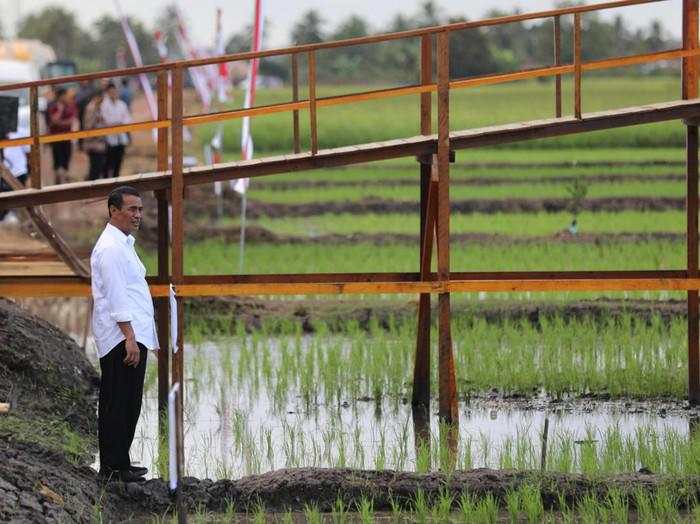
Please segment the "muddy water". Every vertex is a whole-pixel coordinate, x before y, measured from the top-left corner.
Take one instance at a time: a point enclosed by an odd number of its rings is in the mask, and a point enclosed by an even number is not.
[[[185,370],[186,380],[185,417],[186,474],[202,478],[232,478],[288,467],[350,467],[376,469],[422,470],[439,468],[450,449],[452,467],[504,467],[539,468],[543,426],[548,418],[549,461],[559,463],[565,448],[572,450],[574,461],[573,470],[580,470],[585,449],[601,457],[608,452],[615,435],[633,447],[643,442],[663,448],[689,438],[690,412],[675,404],[587,403],[551,404],[543,400],[517,404],[495,400],[459,402],[459,433],[447,435],[435,416],[437,405],[432,405],[429,420],[414,416],[410,404],[402,399],[376,401],[356,399],[326,401],[321,398],[310,404],[292,391],[282,402],[262,387],[253,390],[226,379],[221,360],[221,344],[228,344],[235,366],[236,350],[234,342],[217,342],[186,348]],[[157,393],[154,381],[155,359],[149,358],[149,377],[142,414],[132,449],[132,460],[141,462],[154,472],[158,470],[157,419]],[[638,452],[628,470],[649,466]]]

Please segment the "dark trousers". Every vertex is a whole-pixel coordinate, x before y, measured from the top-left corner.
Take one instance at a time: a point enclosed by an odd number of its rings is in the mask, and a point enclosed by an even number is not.
[[[0,177],[0,192],[5,192],[14,190]],[[22,185],[26,185],[26,181],[28,176],[29,175],[25,174],[15,177]],[[2,221],[10,210],[2,210],[0,213],[0,221]]]
[[[89,169],[88,180],[96,180],[102,178],[106,178],[106,152],[88,152],[89,160]]]
[[[118,145],[116,146],[108,146],[106,156],[106,167],[107,177],[118,177],[120,171],[121,165],[125,150],[125,145]]]
[[[53,142],[51,145],[53,156],[53,165],[54,171],[60,168],[68,171],[71,157],[72,145],[70,141],[62,141],[60,142]]]
[[[127,366],[123,361],[126,356],[125,341],[123,341],[100,359],[101,376],[98,413],[98,434],[101,471],[105,473],[115,470],[126,470],[131,466],[129,450],[132,443],[141,409],[143,388],[146,367],[147,349],[139,342],[140,360],[137,367]]]

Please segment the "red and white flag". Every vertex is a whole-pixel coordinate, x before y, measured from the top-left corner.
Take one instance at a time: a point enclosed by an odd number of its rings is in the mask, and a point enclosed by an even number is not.
[[[189,67],[188,71],[193,84],[199,96],[205,111],[208,111],[211,105],[211,91],[206,78],[206,69],[199,67]],[[177,14],[177,20],[178,28],[177,35],[178,43],[184,56],[188,59],[195,59],[199,58],[199,54],[195,48],[191,45],[182,16],[178,9]]]
[[[219,102],[223,103],[227,101],[229,97],[228,68],[228,64],[224,62],[218,64],[216,80],[216,89]],[[216,56],[221,56],[225,54],[225,47],[222,29],[222,25],[221,21],[222,15],[222,10],[217,7],[216,22],[216,27],[214,51]]]
[[[130,26],[127,18],[123,12],[120,5],[119,0],[114,0],[124,34],[135,66],[139,67],[143,65],[141,54],[136,39]],[[156,100],[151,86],[149,81],[147,75],[142,73],[139,76],[140,83],[145,96],[153,120],[157,120],[157,109]]]
[[[255,58],[250,62],[244,102],[244,109],[250,108],[255,102],[256,85],[259,66],[259,59]],[[254,150],[254,145],[250,129],[250,117],[246,116],[242,118],[241,145],[241,155],[244,160],[249,160],[253,158]],[[252,52],[256,52],[261,51],[263,30],[262,0],[255,0],[255,13],[252,46]],[[234,190],[241,194],[245,193],[249,184],[249,178],[239,179],[235,182]]]

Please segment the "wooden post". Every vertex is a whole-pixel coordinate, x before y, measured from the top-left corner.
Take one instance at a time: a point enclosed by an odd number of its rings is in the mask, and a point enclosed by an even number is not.
[[[316,58],[314,50],[308,53],[308,82],[310,110],[310,121],[311,143],[311,154],[315,156],[318,152],[317,119],[316,88]]]
[[[169,384],[169,342],[170,322],[169,301],[168,297],[156,298],[156,316],[160,349],[158,353],[158,400],[159,434],[162,439],[167,433],[167,415]],[[157,203],[158,247],[158,280],[162,283],[169,283],[170,279],[169,262],[169,206],[165,189],[155,192]],[[168,70],[161,70],[157,76],[157,88],[158,120],[168,119]],[[168,128],[159,128],[157,132],[157,171],[168,171]]]
[[[29,165],[30,169],[30,177],[31,187],[37,189],[41,189],[42,185],[41,172],[41,145],[39,140],[40,132],[39,119],[40,115],[38,107],[38,87],[33,85],[30,89],[30,131],[33,141],[30,151]]]
[[[450,217],[449,184],[450,147],[449,128],[449,32],[445,31],[437,35],[437,66],[438,94],[437,98],[438,118],[438,149],[437,153],[438,185],[437,240],[438,275],[440,281],[450,280],[449,246],[449,221]],[[455,368],[452,347],[450,320],[450,293],[441,293],[438,298],[439,312],[439,415],[444,422],[456,424],[458,420]]]
[[[562,62],[561,59],[561,21],[560,16],[556,16],[553,18],[554,26],[554,66],[560,66]],[[555,114],[557,118],[561,118],[562,114],[562,79],[561,75],[555,75]]]
[[[430,342],[431,320],[431,299],[430,294],[420,294],[419,299],[417,336],[413,383],[412,402],[414,407],[421,406],[427,410],[430,402]],[[433,235],[435,216],[433,211],[432,221],[428,221],[428,212],[429,192],[431,184],[431,174],[433,161],[432,156],[429,164],[424,159],[420,159],[420,246],[419,258],[421,278],[425,279],[430,274],[431,268]],[[432,84],[432,35],[424,35],[421,39],[421,84]],[[421,93],[420,98],[420,130],[422,135],[429,135],[432,131],[432,93]],[[429,241],[426,234],[429,230]],[[423,261],[427,257],[427,264]],[[436,200],[437,194],[432,199]],[[425,224],[430,224],[428,229]]]
[[[686,135],[687,199],[686,203],[687,217],[687,270],[689,278],[699,277],[700,273],[698,265],[698,130],[697,121],[687,122]],[[688,394],[690,405],[700,405],[700,304],[698,290],[692,290],[687,292],[688,320]],[[698,45],[698,0],[683,0],[683,39],[684,49],[696,49]],[[698,98],[698,62],[697,57],[683,59],[683,99]]]
[[[172,281],[175,287],[183,283],[184,268],[183,264],[184,210],[183,151],[183,70],[182,66],[175,66],[172,72],[171,138],[171,160],[172,240],[171,261]],[[173,355],[172,368],[172,384],[180,383],[180,392],[177,396],[176,411],[176,441],[178,460],[178,482],[182,478],[184,459],[184,427],[183,410],[185,390],[183,362],[184,342],[183,330],[184,312],[182,298],[178,297],[176,301],[177,313],[177,340],[173,343],[177,350]]]
[[[292,98],[295,103],[299,100],[299,88],[298,65],[298,53],[291,53],[291,60],[292,84]],[[300,132],[299,111],[295,109],[292,113],[293,119],[293,137],[294,153],[298,154],[301,150],[300,145]]]
[[[574,110],[575,118],[581,119],[581,83],[582,73],[581,50],[581,15],[575,12],[574,17]]]

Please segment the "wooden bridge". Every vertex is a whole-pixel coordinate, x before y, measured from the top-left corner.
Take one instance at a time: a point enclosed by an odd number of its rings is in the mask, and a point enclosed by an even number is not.
[[[158,202],[158,274],[149,279],[155,297],[161,348],[169,347],[169,283],[177,290],[178,352],[159,351],[159,407],[165,409],[169,382],[183,384],[183,302],[187,297],[235,295],[419,293],[417,342],[413,389],[413,405],[429,405],[430,319],[431,295],[438,295],[439,409],[442,420],[455,423],[458,419],[454,363],[450,327],[450,296],[451,292],[687,290],[688,318],[689,401],[700,404],[698,216],[698,127],[700,112],[698,93],[698,0],[683,0],[683,46],[676,50],[584,62],[581,58],[582,40],[581,19],[590,12],[666,1],[662,0],[626,0],[516,15],[340,41],[117,70],[4,86],[0,90],[29,88],[31,109],[31,137],[0,141],[0,147],[24,144],[31,145],[31,187],[0,194],[0,210],[29,206],[56,251],[76,271],[76,276],[0,276],[0,296],[89,296],[89,277],[75,256],[45,220],[36,206],[105,196],[113,188],[127,183],[143,191],[154,191]],[[451,159],[456,150],[671,120],[684,120],[687,132],[687,266],[685,270],[649,271],[454,272],[449,264],[450,224],[449,172]],[[417,157],[419,166],[421,228],[419,249],[420,271],[415,273],[368,273],[233,275],[204,276],[183,274],[184,186],[382,160],[399,157]],[[158,119],[122,126],[50,135],[39,134],[38,89],[45,85],[131,75],[146,73],[157,75]],[[292,100],[284,103],[188,116],[183,115],[183,75],[189,67],[284,55],[289,56],[292,73]],[[41,144],[123,132],[153,130],[157,130],[157,172],[104,180],[41,187]],[[449,78],[449,35],[454,32],[546,18],[553,20],[553,62],[551,66],[468,78]],[[324,98],[316,97],[316,56],[320,50],[393,41],[413,38],[420,47],[420,80],[418,84]],[[287,155],[183,169],[183,127],[282,112],[290,112],[295,151]],[[540,77],[554,77],[551,119],[465,130],[450,130],[450,91]],[[328,149],[319,149],[318,108],[401,96],[419,97],[420,127],[414,137]],[[678,59],[683,63],[678,101],[584,114],[581,78],[585,72]],[[561,18],[573,17],[573,63],[561,63]],[[573,75],[573,117],[563,117],[562,75]],[[308,99],[299,99],[299,60],[303,55],[308,63]],[[302,110],[309,118],[311,149],[302,153],[299,122]],[[182,396],[177,409],[179,453],[182,459]],[[430,271],[436,244],[437,272]],[[437,111],[437,130],[432,129],[433,109]],[[172,206],[172,232],[168,220],[168,206]],[[437,93],[437,105],[433,107],[432,94]]]

